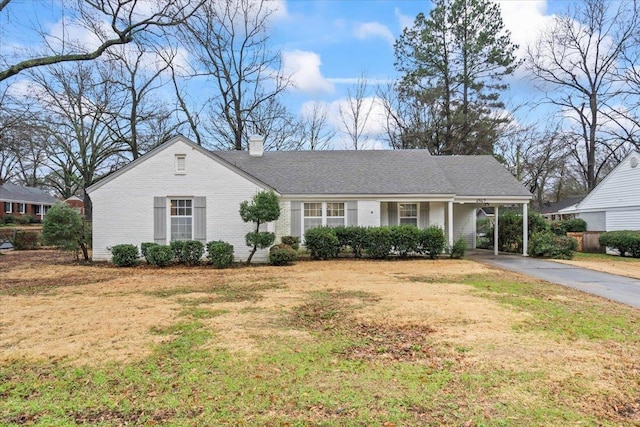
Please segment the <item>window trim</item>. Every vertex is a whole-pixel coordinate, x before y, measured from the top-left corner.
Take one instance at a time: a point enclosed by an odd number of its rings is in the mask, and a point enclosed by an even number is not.
[[[18,213],[23,214],[27,213],[26,212],[26,203],[18,203]]]
[[[174,241],[172,233],[172,218],[191,218],[191,233],[190,237],[184,240],[194,240],[194,197],[168,197],[167,200],[168,205],[167,209],[168,213],[167,218],[167,242]],[[172,201],[189,201],[190,203],[189,210],[190,208],[190,215],[173,215],[172,208]],[[177,206],[177,209],[180,209],[180,206]],[[185,209],[188,207],[184,207]]]
[[[302,205],[300,210],[301,220],[301,232],[303,236],[306,230],[305,227],[305,219],[321,219],[321,226],[329,226],[334,227],[347,225],[347,211],[348,209],[346,201],[334,201],[330,200],[328,201],[302,201]],[[328,216],[328,203],[337,203],[342,204],[343,208],[343,216]],[[321,216],[306,216],[305,213],[307,204],[313,204],[321,204]],[[343,218],[342,224],[334,225],[328,225],[328,218]]]
[[[5,215],[6,214],[12,214],[13,212],[13,203],[11,202],[4,202],[4,207],[3,207]],[[8,206],[8,210],[7,208]]]
[[[415,218],[417,223],[415,225],[418,229],[420,226],[420,203],[418,202],[398,202],[397,205],[397,211],[398,225],[406,225],[401,223],[401,221],[404,217],[404,219]],[[415,217],[411,216],[412,217],[402,216],[401,213],[401,205],[415,205],[416,207],[416,215]],[[411,225],[413,224],[408,224]]]

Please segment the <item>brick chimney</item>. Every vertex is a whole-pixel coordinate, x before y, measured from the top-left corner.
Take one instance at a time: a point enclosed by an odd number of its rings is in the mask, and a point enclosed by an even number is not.
[[[264,149],[263,145],[264,143],[263,137],[259,135],[253,135],[250,137],[249,148],[249,153],[251,157],[260,157],[263,155]]]

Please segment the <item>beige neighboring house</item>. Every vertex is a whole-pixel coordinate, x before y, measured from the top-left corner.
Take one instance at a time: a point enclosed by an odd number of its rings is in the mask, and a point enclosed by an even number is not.
[[[93,204],[93,258],[98,260],[111,258],[109,248],[118,244],[152,242],[166,244],[173,240],[226,241],[234,246],[237,261],[246,259],[251,249],[245,245],[244,235],[253,229],[239,217],[239,205],[261,190],[271,190],[279,197],[281,209],[280,220],[265,225],[265,229],[275,232],[277,238],[288,235],[303,237],[308,228],[322,225],[331,226],[345,225],[376,226],[411,224],[421,228],[437,225],[444,230],[449,244],[463,237],[472,248],[476,245],[476,209],[486,206],[520,205],[525,218],[532,195],[493,156],[432,156],[425,150],[292,151],[264,152],[261,138],[251,138],[250,151],[209,151],[179,135],[87,188]],[[267,250],[257,252],[255,259],[266,261]]]

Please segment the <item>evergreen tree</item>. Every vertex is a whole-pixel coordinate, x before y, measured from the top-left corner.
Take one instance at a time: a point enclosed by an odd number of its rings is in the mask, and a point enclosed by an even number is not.
[[[399,85],[400,96],[406,101],[421,104],[433,110],[430,115],[432,119],[430,128],[424,132],[424,138],[433,154],[492,154],[499,127],[507,120],[498,113],[505,106],[500,100],[500,93],[506,90],[507,86],[502,80],[505,76],[513,74],[518,63],[515,57],[517,46],[510,42],[510,34],[504,28],[499,6],[488,0],[436,0],[433,8],[428,17],[421,13],[416,17],[413,28],[406,28],[395,45],[396,68],[404,74]]]
[[[271,232],[260,231],[260,225],[266,223],[277,220],[280,215],[280,208],[277,196],[272,191],[262,191],[254,195],[251,202],[247,201],[243,201],[240,205],[240,216],[244,222],[253,222],[255,225],[255,231],[247,233],[245,237],[246,245],[253,248],[246,262],[248,266],[257,249],[263,249],[267,248],[273,244],[275,240],[275,234]]]

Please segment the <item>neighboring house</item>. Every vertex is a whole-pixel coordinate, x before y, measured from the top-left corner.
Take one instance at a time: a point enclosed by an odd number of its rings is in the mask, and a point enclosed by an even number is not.
[[[67,205],[71,207],[75,210],[81,215],[85,215],[84,205],[84,201],[80,198],[74,195],[70,197],[63,201],[67,204]]]
[[[495,211],[493,207],[482,207],[477,209],[476,216],[477,220],[488,220],[492,222],[495,215]]]
[[[551,203],[546,203],[541,210],[541,215],[548,220],[553,221],[557,221],[574,218],[576,214],[563,212],[569,209],[569,210],[573,208],[579,203],[586,197],[583,195],[581,196],[577,196],[569,197],[557,202]]]
[[[501,165],[491,156],[430,156],[427,150],[263,152],[262,141],[252,137],[249,151],[210,152],[179,135],[88,188],[93,205],[93,257],[97,260],[110,259],[109,248],[117,244],[151,242],[166,244],[173,240],[195,239],[204,242],[220,240],[233,244],[237,260],[246,259],[249,253],[244,237],[254,224],[243,224],[239,214],[239,204],[262,190],[272,190],[278,195],[281,207],[280,220],[265,225],[265,229],[275,232],[277,238],[287,235],[303,237],[306,229],[321,225],[335,226],[340,225],[376,226],[410,224],[423,228],[434,225],[444,228],[449,245],[462,236],[470,246],[475,246],[476,209],[480,207],[520,204],[525,215],[532,195]],[[267,260],[265,249],[256,254],[256,260]]]
[[[634,151],[629,154],[577,205],[563,209],[558,212],[564,215],[571,214],[586,221],[588,231],[611,231],[628,229],[633,230],[640,230],[640,152]]]
[[[47,210],[55,203],[55,198],[38,188],[32,187],[25,187],[10,183],[5,183],[0,178],[0,218],[9,215],[16,217],[31,215],[38,221],[42,219]]]

